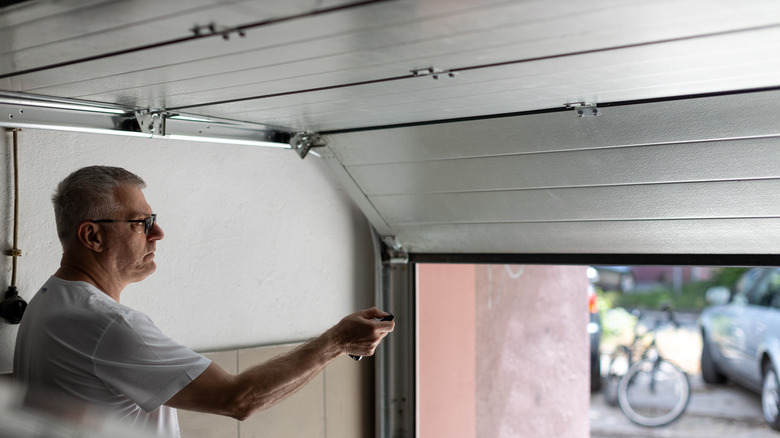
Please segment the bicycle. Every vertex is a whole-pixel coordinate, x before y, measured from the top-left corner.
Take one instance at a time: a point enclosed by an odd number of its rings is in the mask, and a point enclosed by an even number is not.
[[[686,410],[691,394],[690,384],[684,371],[672,362],[662,357],[656,345],[656,331],[667,322],[679,327],[671,307],[665,307],[662,314],[657,318],[653,326],[645,333],[640,332],[639,320],[634,328],[634,339],[630,345],[619,346],[611,357],[603,385],[606,402],[611,405],[618,405],[629,420],[640,425],[650,427],[664,426],[678,419]],[[648,336],[650,340],[648,345],[642,350]]]

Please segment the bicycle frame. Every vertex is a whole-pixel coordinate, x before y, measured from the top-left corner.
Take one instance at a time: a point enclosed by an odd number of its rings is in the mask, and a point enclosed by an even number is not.
[[[638,320],[634,328],[634,338],[630,345],[619,346],[616,350],[608,369],[607,381],[604,386],[606,402],[612,405],[619,404],[623,412],[631,421],[644,426],[659,426],[667,424],[678,418],[686,409],[690,395],[690,385],[684,371],[671,362],[663,358],[657,346],[656,332],[667,320],[677,327],[679,326],[671,309],[666,309],[667,318],[658,317],[652,327],[646,333],[640,333]],[[674,387],[680,388],[678,401],[671,405],[670,411],[657,416],[653,415],[647,416],[641,409],[637,411],[636,406],[642,406],[640,399],[633,400],[640,401],[640,405],[635,405],[630,394],[633,389],[645,388],[648,396],[652,397],[656,394],[663,396],[668,388],[658,389],[658,383],[667,384],[673,380],[677,382]],[[618,376],[611,374],[616,371],[614,367],[614,362],[622,353],[626,355],[629,363],[626,372],[617,379],[616,394],[606,392],[611,390]],[[648,386],[633,387],[640,382],[635,378],[642,373],[648,377],[641,383]],[[644,343],[649,335],[649,343]],[[640,350],[642,354],[635,360]],[[665,375],[659,379],[659,375]],[[614,395],[614,399],[609,398]]]

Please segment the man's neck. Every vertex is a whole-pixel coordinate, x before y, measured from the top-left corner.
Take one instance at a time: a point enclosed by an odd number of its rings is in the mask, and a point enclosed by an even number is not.
[[[111,287],[111,282],[109,281],[101,280],[99,275],[93,274],[86,270],[79,267],[67,264],[63,261],[59,269],[55,272],[54,276],[60,279],[70,281],[81,281],[91,284],[114,300],[118,303],[122,289],[117,287]]]

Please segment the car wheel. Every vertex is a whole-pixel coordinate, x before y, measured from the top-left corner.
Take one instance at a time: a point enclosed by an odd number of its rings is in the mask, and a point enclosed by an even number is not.
[[[702,378],[705,383],[712,384],[720,384],[725,383],[727,379],[725,375],[721,373],[716,362],[714,360],[712,355],[711,346],[707,340],[706,334],[702,331],[702,338],[701,369]]]
[[[598,392],[601,388],[602,384],[602,380],[600,362],[600,358],[597,350],[596,354],[591,354],[590,375],[591,373],[591,392]]]
[[[765,421],[773,430],[780,430],[780,382],[778,382],[778,376],[773,365],[770,363],[765,366],[763,384],[761,396],[762,408]]]
[[[618,407],[618,392],[619,376],[606,376],[603,381],[602,386],[602,391],[604,398],[605,403],[610,406],[614,407]]]

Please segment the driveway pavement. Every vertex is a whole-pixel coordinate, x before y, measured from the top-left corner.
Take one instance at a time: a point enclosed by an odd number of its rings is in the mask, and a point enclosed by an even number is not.
[[[780,438],[780,433],[771,430],[763,421],[759,396],[731,384],[716,387],[705,385],[698,375],[690,376],[693,392],[687,410],[678,420],[667,426],[656,428],[648,428],[636,425],[625,417],[619,407],[612,407],[606,404],[601,393],[594,393],[591,397],[590,416],[591,438],[657,437],[678,438],[706,437],[711,438]]]

